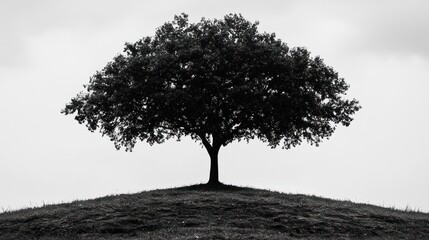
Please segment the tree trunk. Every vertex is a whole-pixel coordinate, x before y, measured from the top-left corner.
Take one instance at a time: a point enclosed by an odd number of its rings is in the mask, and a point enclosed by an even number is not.
[[[204,134],[201,134],[200,137],[202,142],[210,156],[210,171],[209,180],[206,185],[217,186],[221,185],[219,178],[218,156],[219,150],[222,145],[223,144],[214,137],[213,138],[212,144],[207,140]]]
[[[211,164],[210,165],[210,171],[209,180],[207,184],[210,185],[218,185],[220,184],[219,177],[218,159],[218,155],[219,149],[213,149],[213,150],[209,152]]]

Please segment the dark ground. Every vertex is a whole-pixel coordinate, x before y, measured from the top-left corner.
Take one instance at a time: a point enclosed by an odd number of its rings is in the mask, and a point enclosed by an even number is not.
[[[203,184],[186,187],[151,191],[134,194],[111,196],[96,199],[15,211],[0,214],[0,239],[83,239],[87,240],[104,239],[229,239],[429,239],[429,214],[409,211],[403,211],[363,204],[358,204],[348,201],[338,201],[311,196],[281,193],[262,190],[224,185],[219,188],[208,188]]]

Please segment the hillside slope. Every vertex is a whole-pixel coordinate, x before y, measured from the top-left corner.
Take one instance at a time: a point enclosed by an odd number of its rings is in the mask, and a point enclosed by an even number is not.
[[[15,211],[0,214],[0,239],[173,239],[341,239],[429,239],[429,214],[394,210],[365,204],[358,204],[347,201],[338,201],[303,195],[286,194],[264,190],[226,186],[220,189],[207,189],[203,184],[188,187],[151,191],[134,194],[111,196],[96,199]]]

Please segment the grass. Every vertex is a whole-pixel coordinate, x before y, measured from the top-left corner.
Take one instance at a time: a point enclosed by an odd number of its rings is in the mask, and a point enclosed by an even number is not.
[[[203,184],[185,187],[111,196],[91,200],[74,202],[0,213],[0,239],[39,239],[43,240],[64,239],[106,240],[115,239],[142,239],[260,239],[406,239],[429,239],[429,214],[411,211],[404,211],[364,204],[359,204],[348,201],[339,201],[312,196],[296,194],[287,194],[263,190],[224,185],[217,188],[210,188]]]

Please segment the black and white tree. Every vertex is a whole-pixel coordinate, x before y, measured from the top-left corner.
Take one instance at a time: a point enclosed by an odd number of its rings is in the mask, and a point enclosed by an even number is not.
[[[98,130],[113,141],[118,149],[122,146],[131,151],[138,140],[146,141],[150,144],[161,143],[171,138],[189,137],[200,142],[207,150],[211,160],[211,166],[208,184],[219,185],[218,162],[218,153],[221,147],[237,141],[257,138],[274,148],[278,146],[288,148],[298,145],[303,141],[318,145],[322,139],[330,137],[338,124],[348,126],[352,120],[352,116],[360,107],[357,100],[344,98],[349,87],[333,68],[326,65],[320,57],[311,57],[309,52],[304,48],[290,48],[273,34],[258,32],[258,22],[252,23],[240,15],[230,14],[219,20],[202,19],[199,23],[189,23],[187,14],[182,14],[158,28],[154,37],[145,37],[135,43],[126,43],[124,53],[117,56],[102,69],[92,76],[85,92],[81,92],[66,105],[63,114],[74,114],[77,121],[86,125],[90,131]]]

